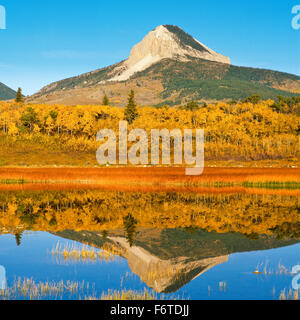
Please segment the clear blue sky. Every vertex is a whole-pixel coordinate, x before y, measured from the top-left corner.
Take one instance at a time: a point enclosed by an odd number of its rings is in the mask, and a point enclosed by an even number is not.
[[[51,82],[113,64],[127,58],[133,45],[139,42],[149,31],[162,24],[175,24],[214,50],[230,57],[233,64],[278,70],[300,75],[300,31],[291,28],[292,7],[300,1],[280,0],[214,0],[208,1],[199,0],[179,1],[175,0],[127,1],[112,0],[108,1],[94,0],[0,0],[0,5],[5,6],[7,13],[7,30],[0,30],[0,81],[15,89],[21,85],[25,94],[31,94]]]

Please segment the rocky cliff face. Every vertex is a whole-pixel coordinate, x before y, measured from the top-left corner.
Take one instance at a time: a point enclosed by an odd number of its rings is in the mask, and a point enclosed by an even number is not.
[[[151,32],[138,44],[132,49],[130,56],[119,68],[120,74],[109,80],[112,81],[124,81],[128,79],[137,72],[143,71],[152,65],[164,59],[174,59],[178,61],[188,61],[192,58],[196,58],[223,63],[230,64],[230,60],[229,58],[215,52],[204,45],[186,33],[181,28],[174,26],[167,25],[163,26],[160,26]]]

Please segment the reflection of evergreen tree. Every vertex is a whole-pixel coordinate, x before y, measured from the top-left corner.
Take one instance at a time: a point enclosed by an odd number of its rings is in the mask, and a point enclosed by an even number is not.
[[[198,228],[196,228],[192,226],[188,226],[190,227],[185,227],[184,230],[188,233],[192,235],[195,234],[195,233],[197,229]]]
[[[105,230],[103,230],[102,233],[102,239],[105,240],[106,240],[108,236],[108,232]]]
[[[126,235],[126,238],[131,248],[133,246],[134,242],[134,238],[136,234],[137,220],[129,213],[125,218],[124,216],[123,222]]]
[[[15,237],[17,246],[20,246],[21,245],[22,233],[23,232],[17,232],[16,234],[15,232]]]

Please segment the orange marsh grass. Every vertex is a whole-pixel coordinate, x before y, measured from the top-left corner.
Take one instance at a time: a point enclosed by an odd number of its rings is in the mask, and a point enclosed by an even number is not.
[[[61,182],[84,182],[94,184],[112,181],[115,183],[172,183],[192,184],[203,183],[242,183],[247,182],[251,183],[276,182],[300,182],[300,169],[296,168],[206,168],[201,176],[185,176],[185,168],[2,168],[0,171],[0,180],[17,180],[21,179],[25,181],[50,183]]]

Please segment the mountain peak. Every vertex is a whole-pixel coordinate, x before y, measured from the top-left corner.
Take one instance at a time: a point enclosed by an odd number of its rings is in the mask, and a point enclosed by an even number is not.
[[[175,36],[179,42],[182,47],[189,48],[189,47],[202,52],[206,52],[211,53],[212,51],[204,45],[190,35],[185,32],[180,28],[178,26],[170,25],[164,25],[163,27],[165,28]]]
[[[108,94],[110,99],[114,105],[123,107],[127,104],[128,88],[135,89],[137,102],[141,105],[181,105],[191,100],[200,101],[212,101],[230,99],[236,100],[243,99],[254,94],[259,94],[264,99],[275,99],[278,95],[287,96],[293,96],[300,92],[300,76],[269,70],[233,66],[228,58],[212,50],[176,26],[170,25],[160,25],[148,33],[142,41],[133,47],[128,59],[107,67],[96,70],[49,84],[27,100],[38,103],[62,103],[70,105],[77,104],[98,104],[102,99],[104,94]]]
[[[173,59],[181,61],[187,61],[192,58],[196,58],[228,64],[230,64],[230,60],[229,58],[215,52],[204,45],[177,26],[169,25],[161,25],[149,33],[141,42],[134,46],[129,57],[120,68],[117,76],[113,77],[110,81],[123,81],[127,80],[136,73],[144,70],[163,59]]]

